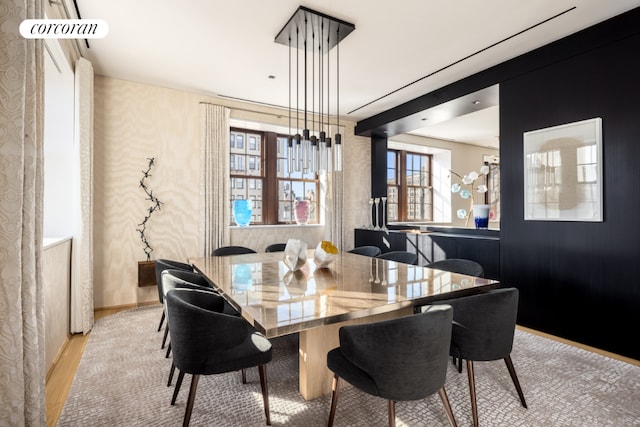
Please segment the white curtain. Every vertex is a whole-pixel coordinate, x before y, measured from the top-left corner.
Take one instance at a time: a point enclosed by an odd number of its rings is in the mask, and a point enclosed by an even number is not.
[[[223,106],[201,103],[201,174],[200,197],[201,202],[199,244],[201,256],[209,256],[214,249],[230,244],[230,232],[229,228],[230,216],[229,188],[230,124],[230,110]]]
[[[75,227],[72,246],[71,297],[70,329],[72,333],[88,333],[92,328],[94,319],[93,294],[93,281],[92,268],[93,264],[92,235],[93,218],[92,214],[93,208],[92,200],[93,188],[93,70],[90,61],[80,57],[75,64],[75,139],[74,143],[76,172],[75,210],[74,221]]]
[[[45,358],[42,262],[43,190],[43,40],[26,40],[19,35],[19,24],[26,19],[39,19],[44,16],[42,0],[0,0],[0,244],[0,425],[17,426],[45,426]]]

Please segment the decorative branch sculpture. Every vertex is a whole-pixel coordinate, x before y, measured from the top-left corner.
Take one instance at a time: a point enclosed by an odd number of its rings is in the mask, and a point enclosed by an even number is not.
[[[148,197],[145,199],[151,201],[151,206],[147,209],[147,213],[143,221],[138,226],[136,230],[140,233],[140,237],[144,246],[144,251],[149,262],[150,260],[153,249],[150,245],[145,235],[147,223],[154,212],[160,209],[162,203],[158,198],[154,196],[152,190],[149,189],[145,183],[145,180],[151,176],[150,172],[154,164],[155,158],[148,158],[149,162],[147,170],[142,172],[143,176],[139,185],[145,192]]]

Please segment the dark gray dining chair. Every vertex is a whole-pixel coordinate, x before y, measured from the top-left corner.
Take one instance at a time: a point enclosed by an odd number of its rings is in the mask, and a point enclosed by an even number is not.
[[[170,405],[175,404],[185,374],[191,374],[192,378],[182,426],[189,426],[200,376],[219,374],[258,366],[267,426],[271,424],[268,397],[266,365],[272,358],[272,346],[268,339],[258,332],[243,319],[222,313],[225,301],[221,296],[205,291],[190,289],[172,289],[167,293],[166,300],[168,311],[167,320],[170,325],[170,337],[173,344],[173,361],[179,373]]]
[[[217,289],[213,288],[212,286],[202,274],[194,271],[170,270],[171,279],[170,287],[175,287],[192,288],[194,286],[208,289],[217,293],[219,293]],[[233,315],[239,316],[239,312],[234,308],[225,300],[225,303],[223,313]],[[168,292],[168,289],[164,289],[164,293]],[[167,274],[166,270],[163,274]],[[165,287],[164,282],[162,287]]]
[[[196,272],[192,272],[181,270],[170,270],[163,270],[162,279],[163,289],[165,297],[169,290],[178,288],[189,289],[197,289],[212,292],[219,294],[202,275]],[[223,313],[240,317],[240,313],[225,300],[223,308]],[[172,380],[175,368],[173,362],[172,365],[167,386],[171,385]],[[167,324],[165,331],[165,335],[163,341],[163,349],[168,335],[169,328]],[[168,343],[165,357],[168,358],[171,351],[171,343]],[[246,383],[246,374],[243,369],[242,374],[243,383]]]
[[[273,243],[275,244],[271,244],[265,248],[265,252],[282,252],[284,251],[286,247],[286,243]]]
[[[478,410],[476,396],[474,369],[474,361],[490,361],[504,359],[506,365],[523,407],[527,408],[525,398],[514,368],[510,355],[512,350],[517,314],[519,291],[515,288],[500,288],[474,295],[441,301],[436,304],[449,304],[453,309],[453,325],[450,349],[450,355],[459,361],[458,370],[461,371],[461,360],[466,360],[474,426],[478,427]],[[425,306],[422,311],[429,310],[430,306]]]
[[[158,293],[158,298],[160,303],[164,305],[164,293],[162,287],[162,272],[167,269],[179,269],[187,271],[194,271],[191,265],[179,261],[168,259],[156,259],[155,262],[155,268],[156,282]],[[159,332],[162,328],[165,318],[166,313],[164,309],[163,309],[159,325],[157,331]],[[164,349],[164,343],[162,347]]]
[[[176,289],[195,289],[218,294],[209,284],[204,277],[197,273],[181,270],[168,269],[163,271],[162,276],[162,280],[163,290],[165,297],[169,290]],[[167,386],[171,386],[175,370],[175,365],[172,361]],[[169,333],[169,325],[167,321],[162,347],[163,349]],[[171,352],[172,344],[168,342],[165,358],[168,358]],[[229,305],[228,304],[225,300],[225,305]],[[164,309],[166,312],[166,305]]]
[[[375,246],[371,246],[365,245],[367,246],[362,246],[356,247],[348,251],[347,252],[355,254],[362,255],[370,257],[376,257],[381,254],[381,250],[379,247]]]
[[[456,258],[438,260],[428,265],[426,267],[440,270],[478,277],[484,277],[484,270],[481,264],[471,260]]]
[[[212,251],[212,256],[225,256],[241,254],[247,254],[256,253],[256,251],[250,248],[242,246],[222,246]]]
[[[418,258],[417,254],[412,252],[404,251],[392,251],[384,253],[377,256],[377,258],[382,259],[394,261],[407,264],[411,264],[413,265],[417,264]]]
[[[388,412],[389,426],[395,426],[395,402],[422,399],[437,392],[445,407],[447,418],[453,427],[456,423],[444,387],[446,377],[453,310],[447,305],[433,305],[423,313],[375,323],[340,327],[339,334],[340,346],[327,353],[327,367],[334,372],[332,398],[328,426],[332,426],[334,421],[339,392],[339,379],[342,378],[355,387],[369,394],[388,400]]]
[[[185,288],[209,290],[213,293],[213,289],[203,276],[198,273],[191,271],[176,269],[166,269],[162,271],[161,278],[161,284],[163,295],[166,297],[167,292],[171,289],[178,288]],[[165,327],[161,348],[164,350],[168,336],[169,329],[168,324]],[[169,356],[172,347],[168,345],[165,358]],[[163,309],[166,316],[166,305]]]

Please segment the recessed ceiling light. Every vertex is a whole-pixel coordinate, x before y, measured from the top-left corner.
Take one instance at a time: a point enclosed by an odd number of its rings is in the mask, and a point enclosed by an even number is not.
[[[476,105],[480,104],[480,101],[479,100],[475,100],[472,102],[475,106]]]

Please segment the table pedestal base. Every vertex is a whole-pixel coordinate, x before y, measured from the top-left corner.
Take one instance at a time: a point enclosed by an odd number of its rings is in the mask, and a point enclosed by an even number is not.
[[[332,392],[333,373],[327,367],[327,353],[334,348],[339,346],[339,328],[346,325],[370,323],[401,317],[413,314],[413,307],[410,306],[402,309],[390,312],[309,329],[299,332],[299,389],[302,396],[305,400],[311,400]]]

